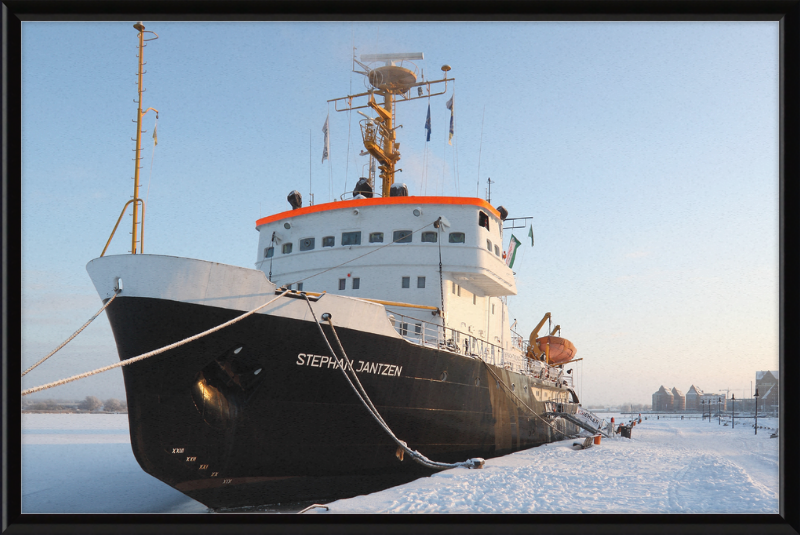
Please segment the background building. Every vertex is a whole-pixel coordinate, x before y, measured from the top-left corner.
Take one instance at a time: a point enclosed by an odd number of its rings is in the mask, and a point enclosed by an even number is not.
[[[701,397],[703,396],[703,391],[695,386],[696,385],[691,385],[685,396],[686,406],[686,410],[700,410],[701,405],[700,404]]]
[[[686,398],[681,391],[680,391],[674,386],[672,390],[673,398],[673,410],[682,411],[686,409]]]
[[[652,395],[652,410],[657,411],[669,411],[673,410],[674,402],[674,397],[671,391],[667,389],[662,385],[657,392]]]
[[[758,409],[759,413],[763,412],[769,414],[773,413],[777,414],[779,406],[779,371],[756,371],[756,387],[759,393],[758,404]]]

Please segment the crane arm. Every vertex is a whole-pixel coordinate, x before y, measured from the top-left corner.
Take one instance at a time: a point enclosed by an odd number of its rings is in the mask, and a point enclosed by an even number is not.
[[[538,347],[536,340],[538,338],[538,334],[545,322],[551,318],[551,313],[547,312],[542,319],[533,330],[530,335],[529,340],[528,351],[527,356],[534,359],[538,360],[543,353]]]

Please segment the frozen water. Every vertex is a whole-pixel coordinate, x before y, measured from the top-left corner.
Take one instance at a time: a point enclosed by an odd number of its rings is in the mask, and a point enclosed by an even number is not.
[[[735,429],[709,421],[671,419],[647,420],[633,428],[632,439],[603,439],[599,446],[577,451],[572,448],[572,439],[488,460],[483,470],[452,469],[394,488],[329,504],[330,511],[317,509],[305,514],[371,513],[778,513],[779,465],[779,441],[771,438],[768,429],[753,433],[752,420],[737,420]],[[22,451],[22,513],[206,513],[208,508],[145,473],[134,459],[129,443],[127,415],[27,414],[23,416]],[[777,419],[759,418],[759,424],[777,429]]]

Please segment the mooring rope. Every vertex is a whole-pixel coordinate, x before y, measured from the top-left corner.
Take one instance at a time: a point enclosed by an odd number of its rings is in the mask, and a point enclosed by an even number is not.
[[[264,304],[229,321],[206,331],[150,352],[101,368],[88,372],[50,383],[22,391],[20,395],[25,396],[33,393],[51,388],[110,370],[119,367],[125,366],[165,352],[178,347],[218,331],[235,323],[259,311],[288,293],[286,289],[284,292]]]
[[[407,444],[396,436],[383,419],[364,390],[358,378],[335,330],[330,314],[324,314],[322,318],[327,320],[344,357],[340,359],[334,351],[322,328],[321,324],[317,319],[307,295],[303,294],[307,302],[313,318],[329,350],[336,361],[349,384],[361,402],[373,418],[402,450],[409,454],[414,461],[429,468],[441,470],[460,467],[471,468],[479,468],[483,466],[484,460],[479,458],[457,463],[442,463],[430,460],[418,451],[410,449]],[[347,372],[346,368],[350,369],[359,388],[354,385]]]
[[[21,375],[22,378],[28,373],[48,359],[66,345],[79,334],[95,319],[104,311],[117,296],[118,292],[115,293],[94,316],[89,319],[85,324],[60,345],[49,354],[24,371]]]

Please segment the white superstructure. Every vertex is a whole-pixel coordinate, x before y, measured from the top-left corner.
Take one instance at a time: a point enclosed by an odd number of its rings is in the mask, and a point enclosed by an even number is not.
[[[386,197],[370,199],[357,199],[291,210],[259,220],[256,225],[260,234],[256,267],[262,271],[277,285],[305,291],[325,292],[367,299],[401,302],[444,310],[444,326],[505,349],[511,349],[508,315],[504,297],[517,294],[514,276],[503,257],[502,221],[499,212],[482,199],[443,197]],[[441,325],[443,319],[437,310],[404,307],[400,312],[410,318]]]

